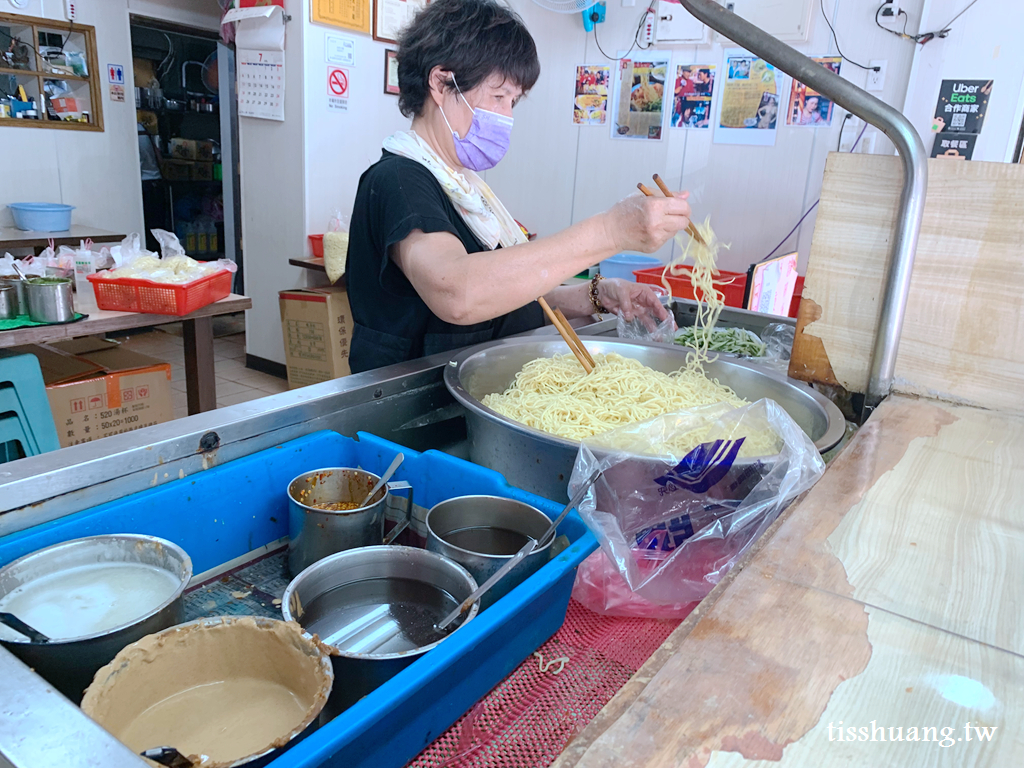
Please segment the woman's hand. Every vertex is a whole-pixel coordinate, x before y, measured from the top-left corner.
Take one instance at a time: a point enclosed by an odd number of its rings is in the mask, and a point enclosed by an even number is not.
[[[638,317],[650,331],[655,328],[650,318],[656,318],[659,323],[669,319],[669,313],[662,305],[658,296],[650,286],[619,279],[604,279],[597,283],[598,298],[603,307],[629,322]]]
[[[603,215],[606,233],[616,250],[631,250],[649,253],[655,251],[676,234],[689,225],[691,210],[687,200],[688,192],[678,192],[671,198],[634,195],[626,198],[617,203]]]

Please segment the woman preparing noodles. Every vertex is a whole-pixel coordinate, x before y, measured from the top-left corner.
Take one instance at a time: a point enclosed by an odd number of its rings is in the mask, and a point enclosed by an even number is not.
[[[506,336],[543,325],[543,314],[536,300],[540,295],[570,318],[610,311],[630,320],[639,309],[648,309],[662,321],[668,316],[651,288],[622,280],[596,280],[566,287],[562,281],[622,250],[652,252],[689,224],[690,207],[684,198],[626,198],[607,211],[551,236],[528,242],[525,233],[477,173],[496,166],[509,147],[513,106],[537,81],[540,69],[534,40],[514,12],[492,0],[435,0],[410,24],[399,44],[400,110],[413,121],[410,129],[386,138],[381,158],[360,177],[349,236],[347,278],[354,323],[349,361],[353,373]]]

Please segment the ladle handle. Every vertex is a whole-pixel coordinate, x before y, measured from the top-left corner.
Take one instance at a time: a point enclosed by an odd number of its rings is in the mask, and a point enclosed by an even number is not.
[[[404,454],[398,453],[388,468],[383,474],[380,479],[371,490],[360,506],[360,508],[365,507],[379,490],[389,481],[391,477],[404,460]]]
[[[497,571],[440,622],[436,625],[436,629],[440,631],[444,630],[463,613],[471,608],[473,604],[495,584],[514,568],[526,557],[533,552],[537,545],[537,540],[531,539]]]
[[[4,624],[15,630],[21,634],[29,638],[32,642],[41,643],[46,643],[50,642],[50,638],[29,625],[10,612],[0,612],[0,623]]]

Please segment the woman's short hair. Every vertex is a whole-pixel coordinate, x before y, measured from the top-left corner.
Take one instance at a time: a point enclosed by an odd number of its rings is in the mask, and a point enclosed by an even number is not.
[[[398,51],[399,107],[404,116],[413,117],[420,114],[428,97],[430,72],[438,66],[453,73],[462,92],[468,92],[494,74],[500,75],[520,88],[524,93],[532,88],[540,75],[540,65],[534,40],[520,17],[507,6],[494,0],[435,0],[419,13],[400,38]],[[455,83],[451,81],[445,85],[454,90]]]

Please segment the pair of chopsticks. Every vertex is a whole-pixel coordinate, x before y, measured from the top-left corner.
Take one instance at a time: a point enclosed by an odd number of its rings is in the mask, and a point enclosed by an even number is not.
[[[538,301],[550,321],[558,331],[578,360],[586,373],[590,373],[596,365],[593,358],[584,346],[581,340],[569,323],[560,309],[553,310],[543,297],[539,297]]]
[[[706,243],[696,228],[692,221],[687,226],[686,231],[690,237],[702,245],[706,245]],[[653,179],[662,192],[667,197],[673,197],[672,193],[658,174],[654,174]],[[639,183],[637,187],[644,195],[650,197],[655,196],[653,192],[643,184]]]

